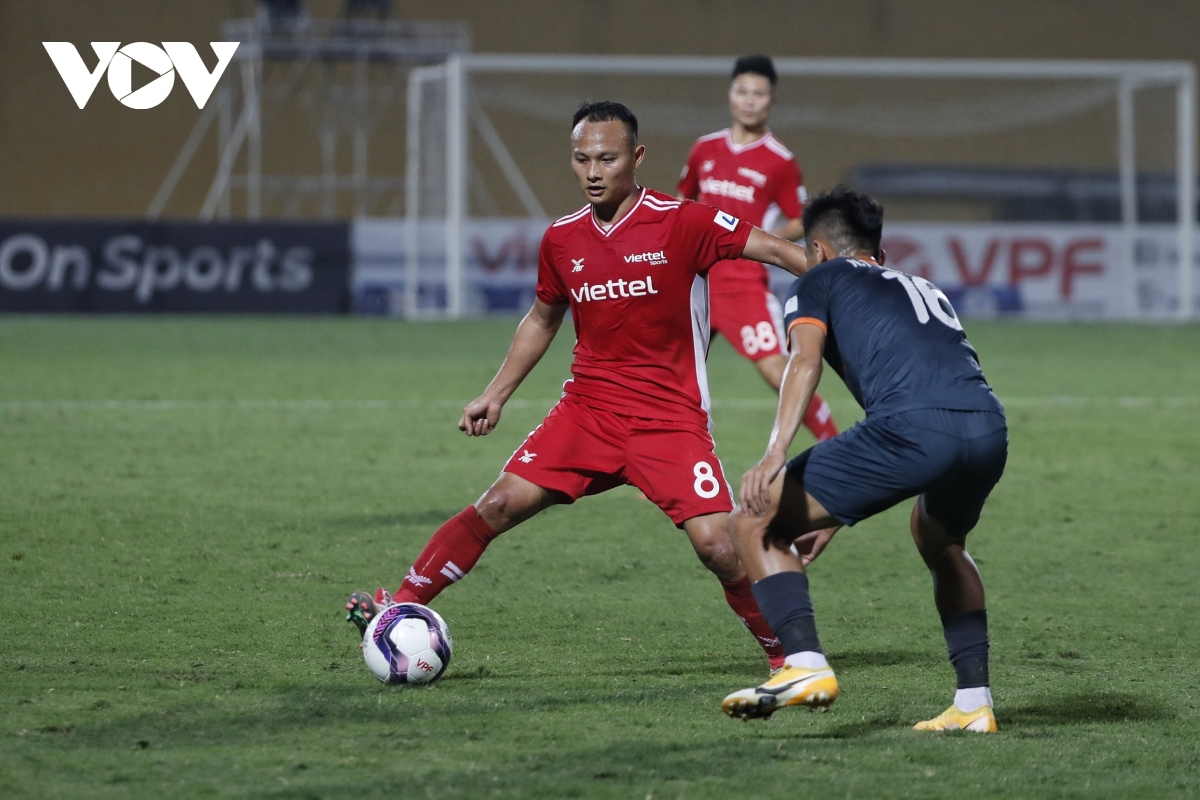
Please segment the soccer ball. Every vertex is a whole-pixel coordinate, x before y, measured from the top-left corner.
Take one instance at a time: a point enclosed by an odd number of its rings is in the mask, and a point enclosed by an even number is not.
[[[400,603],[389,607],[376,615],[365,631],[362,648],[365,661],[372,674],[382,682],[390,684],[422,685],[432,683],[442,676],[450,661],[452,648],[451,636],[442,617],[428,607],[415,603]]]

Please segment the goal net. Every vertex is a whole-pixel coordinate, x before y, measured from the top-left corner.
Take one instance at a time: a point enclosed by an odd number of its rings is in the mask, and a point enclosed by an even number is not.
[[[963,314],[1053,319],[1194,319],[1196,315],[1194,66],[1165,62],[980,61],[869,59],[776,59],[779,82],[769,127],[797,155],[809,193],[844,183],[880,198],[887,210],[885,241],[890,266],[929,278],[943,288]],[[538,242],[546,224],[584,204],[567,164],[570,116],[583,100],[618,99],[637,113],[647,156],[638,176],[644,186],[671,193],[693,140],[728,125],[727,86],[733,58],[469,55],[411,71],[408,92],[406,215],[403,220],[366,220],[358,226],[359,251],[386,255],[393,269],[370,278],[390,285],[390,313],[450,317],[526,309],[533,298]]]

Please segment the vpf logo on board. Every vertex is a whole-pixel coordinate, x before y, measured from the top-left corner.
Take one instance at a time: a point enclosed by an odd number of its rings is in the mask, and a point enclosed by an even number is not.
[[[177,73],[198,107],[203,108],[229,64],[240,42],[211,42],[210,46],[218,59],[214,70],[208,70],[193,44],[186,42],[162,42],[160,46],[146,42],[133,42],[122,46],[120,42],[92,42],[91,46],[98,59],[96,68],[89,70],[75,46],[69,42],[42,42],[78,108],[83,109],[94,92],[101,78],[107,73],[109,88],[115,98],[126,107],[137,109],[151,109],[162,103],[172,91]],[[134,61],[158,75],[140,88],[133,90],[132,67]]]

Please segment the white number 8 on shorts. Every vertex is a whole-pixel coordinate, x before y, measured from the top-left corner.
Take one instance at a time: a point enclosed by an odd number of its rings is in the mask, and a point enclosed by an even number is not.
[[[710,499],[718,495],[720,491],[720,484],[714,473],[711,465],[702,461],[696,463],[692,469],[695,476],[694,489],[697,495],[704,499]]]
[[[770,321],[763,321],[754,326],[746,325],[740,330],[743,347],[748,355],[753,356],[759,352],[773,350],[778,346],[778,339],[774,327]]]

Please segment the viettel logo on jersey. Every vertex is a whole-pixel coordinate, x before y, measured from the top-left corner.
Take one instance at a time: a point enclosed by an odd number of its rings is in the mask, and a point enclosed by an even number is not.
[[[755,187],[743,185],[729,180],[720,180],[712,177],[703,179],[700,183],[700,191],[705,194],[730,198],[750,203],[754,201]]]
[[[240,42],[211,42],[210,46],[217,58],[217,64],[210,73],[193,44],[186,42],[162,42],[160,46],[146,42],[134,42],[121,46],[121,42],[92,42],[91,46],[99,61],[93,70],[88,69],[75,46],[69,42],[42,42],[78,108],[83,109],[94,92],[102,76],[107,72],[109,88],[115,98],[125,106],[136,109],[151,109],[162,103],[172,91],[177,72],[198,108],[203,108],[229,64]],[[159,76],[135,90],[131,86],[134,61]]]
[[[647,252],[636,254],[625,255],[624,258],[625,263],[636,263],[647,262],[653,265],[664,265],[669,263],[664,251]]]
[[[604,283],[592,284],[586,282],[579,288],[570,290],[573,297],[577,303],[593,301],[613,300],[623,298],[639,297],[659,294],[658,290],[653,285],[653,277],[648,275],[644,279],[630,281],[622,280],[610,280]]]

